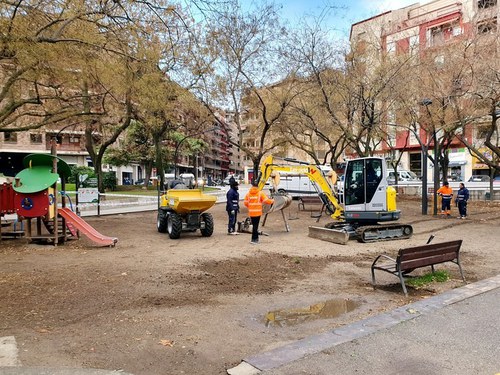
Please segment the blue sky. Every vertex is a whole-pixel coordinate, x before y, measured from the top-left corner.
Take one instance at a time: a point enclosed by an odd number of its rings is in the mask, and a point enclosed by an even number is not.
[[[427,3],[431,0],[338,0],[274,0],[275,4],[282,4],[282,18],[288,19],[291,22],[295,22],[306,15],[319,16],[326,8],[330,7],[328,18],[324,21],[326,26],[335,30],[345,37],[348,37],[351,24],[371,17],[388,10],[396,9],[419,2],[423,4]],[[241,0],[244,4],[246,0]]]

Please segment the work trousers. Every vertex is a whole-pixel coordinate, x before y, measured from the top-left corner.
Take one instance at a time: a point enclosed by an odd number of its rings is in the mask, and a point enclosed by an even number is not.
[[[458,201],[457,203],[460,216],[462,217],[466,217],[467,215],[467,201]]]
[[[260,219],[262,217],[258,216],[253,216],[255,217],[251,217],[252,229],[252,234],[251,241],[254,242],[258,242],[259,238],[259,230],[258,230]]]
[[[228,233],[234,233],[236,230],[237,215],[237,211],[234,211],[234,214],[231,214],[231,211],[227,211],[228,213]]]

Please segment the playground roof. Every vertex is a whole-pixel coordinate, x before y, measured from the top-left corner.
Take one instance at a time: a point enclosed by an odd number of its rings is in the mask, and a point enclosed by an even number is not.
[[[50,187],[56,183],[59,177],[59,175],[55,173],[52,173],[52,168],[48,166],[34,166],[36,167],[27,168],[23,170],[16,175],[16,179],[19,178],[20,186],[13,186],[14,191],[21,193],[35,193],[46,189]]]
[[[23,160],[23,164],[26,168],[40,166],[49,166],[52,168],[54,159],[57,159],[57,172],[59,176],[67,178],[71,175],[71,170],[68,164],[62,159],[56,156],[49,154],[31,154],[26,156]]]

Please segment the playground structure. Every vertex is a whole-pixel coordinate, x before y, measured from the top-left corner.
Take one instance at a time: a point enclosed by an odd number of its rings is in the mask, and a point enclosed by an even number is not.
[[[11,182],[2,182],[0,185],[0,240],[4,238],[15,238],[24,236],[24,232],[22,223],[18,221],[14,204],[15,191],[13,189]]]
[[[116,238],[104,236],[66,207],[65,185],[66,179],[71,173],[69,166],[61,159],[55,155],[55,143],[52,154],[31,154],[24,157],[23,164],[26,168],[17,174],[13,183],[8,184],[4,183],[0,192],[0,215],[16,213],[20,220],[26,221],[25,229],[25,237],[29,242],[38,241],[50,242],[55,245],[65,242],[69,239],[76,239],[82,233],[95,243],[102,246],[113,246],[118,242]],[[59,208],[57,184],[60,179],[61,185],[61,206]]]

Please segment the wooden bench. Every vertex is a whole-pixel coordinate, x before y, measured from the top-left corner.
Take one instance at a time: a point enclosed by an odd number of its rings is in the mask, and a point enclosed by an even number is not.
[[[317,222],[321,216],[323,212],[325,207],[324,203],[319,196],[315,195],[310,195],[312,196],[303,196],[299,197],[298,209],[301,210],[301,207],[304,212],[306,208],[306,204],[308,206],[316,206],[321,205],[321,208],[318,214],[313,214],[313,212],[312,208],[308,208],[311,213],[311,217],[314,217],[318,219]]]
[[[375,270],[379,270],[387,272],[399,277],[405,296],[408,295],[404,280],[404,276],[415,269],[430,266],[433,273],[434,271],[434,265],[446,262],[451,262],[457,264],[463,281],[465,280],[459,258],[459,251],[463,240],[452,241],[439,243],[433,243],[420,246],[399,249],[396,260],[384,254],[377,256],[371,267],[372,283],[375,288]],[[378,263],[382,258],[385,262]]]

